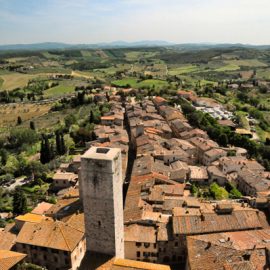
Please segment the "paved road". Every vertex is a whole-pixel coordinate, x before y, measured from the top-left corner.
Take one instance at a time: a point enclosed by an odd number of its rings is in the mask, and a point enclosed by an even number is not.
[[[12,190],[14,190],[17,186],[21,186],[27,183],[28,181],[26,177],[24,176],[22,177],[16,178],[16,181],[12,184],[10,186],[6,187],[5,188],[11,191]]]

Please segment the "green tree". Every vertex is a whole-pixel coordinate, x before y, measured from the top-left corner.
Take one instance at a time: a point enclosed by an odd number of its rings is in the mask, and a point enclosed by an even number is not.
[[[52,159],[51,146],[49,142],[49,140],[47,136],[43,135],[41,142],[40,159],[41,163],[44,164],[48,163]]]
[[[94,123],[94,115],[92,109],[90,112],[89,121],[90,123]]]
[[[210,185],[210,193],[214,199],[218,200],[227,199],[229,196],[228,192],[224,188],[219,186],[217,183],[214,183]]]
[[[219,136],[218,140],[221,145],[225,147],[228,145],[228,136],[224,133],[223,133]]]
[[[27,212],[27,199],[21,188],[16,188],[13,197],[13,213],[17,215],[23,214]]]
[[[21,125],[22,123],[22,119],[19,115],[17,119],[17,125]]]
[[[35,123],[32,121],[30,121],[30,129],[35,130]]]

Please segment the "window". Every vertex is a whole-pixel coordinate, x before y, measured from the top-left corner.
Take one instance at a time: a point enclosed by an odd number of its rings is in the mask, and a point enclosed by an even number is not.
[[[156,248],[157,244],[156,246],[156,242],[154,245],[154,248]]]
[[[136,247],[141,247],[142,244],[138,242],[136,242]]]
[[[148,257],[152,254],[149,252],[143,252],[143,256],[146,257]]]
[[[147,248],[151,247],[150,246],[150,243],[144,243],[144,247]]]
[[[140,251],[137,251],[137,257],[140,257],[141,253],[140,255]]]
[[[45,261],[46,259],[47,261],[47,256],[46,255],[43,256]]]
[[[54,261],[57,262],[58,262],[58,257],[54,257]]]
[[[177,247],[178,247],[178,242],[175,242],[174,246]]]
[[[98,221],[98,226],[101,227],[101,221]]]
[[[69,265],[69,260],[67,259],[65,259],[65,264],[68,265]]]

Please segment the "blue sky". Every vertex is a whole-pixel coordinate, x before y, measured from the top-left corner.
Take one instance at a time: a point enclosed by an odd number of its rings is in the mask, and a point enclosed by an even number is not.
[[[270,44],[270,0],[138,0],[16,0],[0,0],[0,44],[30,43],[51,41],[71,43],[87,43],[108,42],[118,40],[132,41],[145,40],[164,40],[179,43],[198,42],[233,43]]]

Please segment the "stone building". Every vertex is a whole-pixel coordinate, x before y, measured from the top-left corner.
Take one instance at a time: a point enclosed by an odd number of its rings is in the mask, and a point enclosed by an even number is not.
[[[121,154],[121,150],[117,148],[112,148],[92,147],[82,156],[80,176],[80,191],[83,201],[85,217],[86,228],[87,250],[94,252],[106,254],[122,258],[124,257],[124,241],[123,214],[122,175]]]
[[[85,253],[86,247],[83,219],[82,215],[75,217],[66,223],[59,221],[54,221],[50,219],[44,220],[40,223],[32,223],[28,222],[24,224],[16,240],[16,250],[21,253],[27,254],[26,261],[32,263],[45,267],[50,270],[68,270],[66,269],[76,270],[80,265]]]

